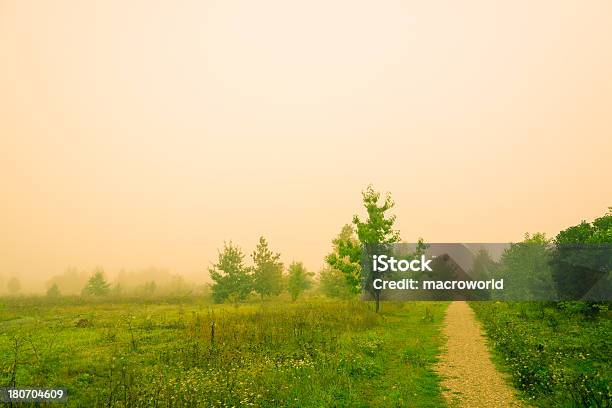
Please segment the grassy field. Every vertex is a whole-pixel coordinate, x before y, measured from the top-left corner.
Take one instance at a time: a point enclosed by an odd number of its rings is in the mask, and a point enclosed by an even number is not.
[[[67,387],[69,396],[68,406],[301,406],[443,406],[438,378],[431,368],[441,345],[440,328],[446,304],[430,302],[397,304],[385,303],[382,314],[376,315],[368,303],[318,300],[297,303],[281,302],[214,306],[196,301],[168,302],[83,303],[76,298],[51,301],[40,298],[22,298],[2,301],[0,308],[0,385],[48,387]]]
[[[496,356],[498,366],[511,374],[514,384],[521,392],[523,398],[533,405],[547,407],[612,407],[612,364],[610,360],[612,353],[612,316],[605,306],[595,313],[585,313],[580,302],[562,304],[539,302],[472,302],[472,306],[484,326]]]

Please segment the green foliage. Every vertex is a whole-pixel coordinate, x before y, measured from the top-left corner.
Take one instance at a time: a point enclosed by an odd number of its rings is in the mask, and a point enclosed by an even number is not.
[[[289,266],[288,273],[288,289],[293,301],[294,301],[299,297],[301,293],[308,289],[312,286],[312,276],[314,276],[314,273],[308,272],[301,262],[294,262]]]
[[[610,359],[612,352],[612,344],[609,337],[612,332],[612,316],[606,308],[602,308],[596,316],[586,317],[578,307],[584,302],[569,302],[567,309],[554,303],[536,302],[472,302],[471,305],[484,325],[487,335],[498,356],[498,363],[511,373],[514,383],[521,392],[523,397],[535,406],[550,407],[607,407],[612,399],[612,366]]]
[[[349,225],[344,226],[339,236],[332,241],[334,251],[326,257],[326,261],[329,266],[344,273],[348,286],[355,293],[359,293],[364,287],[376,298],[376,309],[379,310],[379,291],[374,290],[371,283],[375,277],[369,268],[362,268],[361,264],[366,252],[375,250],[378,255],[385,252],[389,245],[400,241],[399,232],[393,229],[396,217],[385,214],[395,206],[390,194],[386,195],[382,204],[379,203],[381,196],[370,184],[362,194],[363,204],[367,213],[367,219],[363,222],[358,215],[354,215],[353,220],[354,229]],[[369,261],[364,264],[369,265]]]
[[[389,192],[385,197],[383,203],[379,205],[380,197],[380,193],[375,191],[370,184],[362,193],[363,203],[367,213],[367,219],[362,222],[358,215],[354,215],[353,220],[361,246],[365,260],[362,264],[365,268],[361,267],[362,282],[366,290],[373,295],[376,302],[376,312],[380,307],[380,290],[374,289],[373,284],[374,279],[381,277],[379,272],[373,272],[370,261],[370,254],[381,254],[386,253],[390,254],[391,250],[390,245],[400,241],[399,231],[394,230],[393,227],[396,219],[395,215],[388,216],[386,213],[394,207],[394,203]]]
[[[555,239],[555,244],[559,245],[574,244],[591,244],[612,243],[612,213],[609,209],[609,212],[601,217],[597,218],[591,223],[584,221],[577,225],[568,228],[560,232]]]
[[[383,204],[379,206],[380,197],[380,193],[374,190],[371,184],[362,193],[363,203],[368,215],[366,221],[362,222],[358,215],[354,215],[353,220],[359,240],[364,245],[368,244],[383,245],[396,243],[400,241],[399,231],[393,229],[396,218],[395,216],[386,216],[386,212],[395,206],[390,194],[386,195]]]
[[[612,292],[612,283],[610,279],[610,272],[612,268],[612,212],[596,219],[591,224],[583,221],[579,224],[561,231],[555,238],[555,248],[552,254],[553,278],[556,284],[561,299],[568,300],[581,298],[590,291],[597,297],[597,293],[603,294]]]
[[[259,242],[251,257],[254,263],[253,274],[253,288],[262,298],[265,296],[275,296],[281,293],[283,286],[283,265],[280,261],[280,254],[270,250],[267,242],[264,237],[260,237]]]
[[[325,259],[330,268],[336,271],[340,271],[344,276],[348,289],[353,293],[359,293],[362,289],[361,262],[362,251],[360,242],[355,235],[355,230],[351,225],[347,224],[342,227],[340,234],[332,241],[333,251]]]
[[[550,263],[550,241],[542,232],[531,235],[527,233],[524,240],[518,243],[513,243],[502,255],[499,267],[491,268],[493,277],[497,279],[505,279],[513,284],[500,295],[507,299],[550,299],[555,297],[556,290],[552,278]]]
[[[90,278],[85,286],[82,291],[82,295],[87,296],[103,296],[108,294],[110,290],[110,286],[107,282],[104,276],[104,273],[102,269],[96,269],[93,274]]]
[[[225,243],[223,251],[219,251],[217,263],[209,268],[210,277],[213,281],[212,287],[212,295],[215,302],[220,303],[229,299],[235,301],[240,301],[245,300],[252,290],[252,277],[249,269],[244,264],[244,255],[241,250],[231,242]]]

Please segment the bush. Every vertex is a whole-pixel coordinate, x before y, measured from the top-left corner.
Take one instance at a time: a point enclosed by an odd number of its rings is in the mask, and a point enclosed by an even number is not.
[[[609,275],[612,268],[612,212],[589,223],[583,221],[579,225],[573,226],[562,231],[555,238],[555,247],[552,253],[551,264],[553,268],[552,275],[557,287],[558,293],[562,300],[596,300],[607,299],[612,292],[612,281]]]

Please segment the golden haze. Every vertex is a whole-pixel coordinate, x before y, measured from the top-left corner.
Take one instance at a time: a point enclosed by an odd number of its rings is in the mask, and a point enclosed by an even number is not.
[[[393,192],[401,237],[410,242],[421,236],[431,242],[518,241],[527,230],[553,234],[565,227],[602,214],[612,201],[612,1],[400,1],[358,2],[346,0],[295,2],[277,0],[177,1],[59,1],[0,0],[0,275],[17,276],[32,289],[42,288],[44,280],[72,265],[87,270],[99,264],[110,272],[156,265],[202,280],[222,241],[232,239],[250,253],[259,235],[265,235],[286,261],[303,260],[310,269],[318,269],[334,235],[360,207],[360,192],[370,181],[377,189]]]

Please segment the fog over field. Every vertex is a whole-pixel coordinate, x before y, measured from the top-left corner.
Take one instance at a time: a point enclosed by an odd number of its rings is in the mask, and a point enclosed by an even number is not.
[[[612,77],[612,0],[383,0],[379,1],[193,0],[0,0],[0,403],[12,406],[117,407],[313,407],[609,407],[612,400]]]
[[[360,204],[359,192],[370,182],[382,191],[393,191],[402,239],[414,242],[419,236],[430,242],[505,242],[521,240],[525,231],[541,231],[553,236],[565,226],[598,216],[611,204],[612,102],[612,3],[608,1],[571,2],[541,1],[490,2],[481,0],[462,6],[453,2],[302,2],[265,1],[89,2],[65,0],[46,2],[2,0],[0,10],[0,289],[13,277],[19,277],[23,292],[42,291],[49,280],[71,268],[91,274],[99,266],[114,280],[122,270],[139,272],[153,267],[201,284],[208,278],[207,268],[227,239],[251,253],[262,234],[285,262],[302,261],[309,270],[319,270],[332,238]]]

